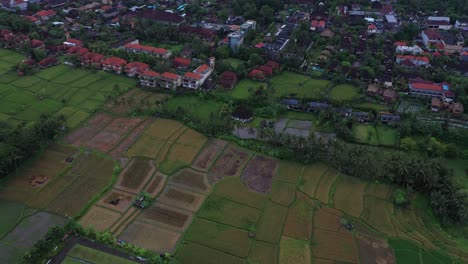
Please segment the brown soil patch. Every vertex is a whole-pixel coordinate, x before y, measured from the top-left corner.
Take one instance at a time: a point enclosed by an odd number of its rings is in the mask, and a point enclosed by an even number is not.
[[[155,165],[153,164],[151,160],[145,159],[134,159],[122,172],[119,177],[119,179],[116,185],[116,188],[130,192],[137,194],[141,190],[142,190],[145,183],[149,180],[156,169]]]
[[[191,191],[186,190],[173,186],[168,185],[158,199],[159,202],[176,207],[182,208],[191,211],[197,211],[201,206],[205,198],[205,197],[201,195]]]
[[[395,258],[393,252],[391,248],[385,240],[373,237],[361,235],[357,235],[357,241],[359,253],[359,257],[360,263],[365,264],[395,264]]]
[[[116,236],[120,235],[129,224],[141,213],[141,210],[140,210],[135,207],[131,207],[119,220],[119,221],[114,224],[110,230],[115,236]]]
[[[97,150],[97,151],[105,153],[109,151],[121,140],[121,136],[117,134],[104,130],[102,130],[95,136],[88,141],[84,146],[91,149]]]
[[[201,173],[191,169],[185,169],[180,171],[174,175],[170,178],[171,183],[174,183],[195,191],[204,192],[202,193],[207,193],[210,191],[210,187],[207,181],[206,175],[205,173]]]
[[[283,235],[293,238],[301,240],[309,240],[313,229],[313,215],[314,205],[313,201],[303,194],[298,192],[296,200],[289,209],[284,228]]]
[[[111,209],[116,210],[123,213],[124,212],[130,207],[135,196],[119,190],[113,189],[105,195],[97,204],[104,207]]]
[[[96,129],[99,130],[103,128],[108,125],[112,120],[113,122],[114,117],[110,115],[105,113],[100,112],[92,116],[87,123],[86,126],[88,126]]]
[[[86,228],[90,226],[94,227],[98,231],[102,232],[107,230],[121,217],[120,213],[107,209],[94,205],[96,206],[91,207],[90,209],[79,221],[82,226]]]
[[[94,128],[85,126],[78,129],[69,134],[64,138],[65,142],[75,146],[81,146],[87,142],[94,136],[98,133],[98,130]]]
[[[134,129],[131,132],[127,137],[123,140],[109,153],[113,158],[118,159],[122,158],[123,155],[127,150],[135,141],[140,135],[147,126],[152,123],[152,119],[149,119],[139,125]]]
[[[138,221],[135,221],[127,227],[119,238],[127,242],[152,251],[160,253],[173,253],[175,250],[178,241],[182,234],[171,230],[165,229],[155,226],[151,224]]]
[[[215,183],[225,177],[230,176],[235,176],[239,174],[243,166],[248,160],[250,156],[250,153],[246,152],[235,147],[230,144],[224,151],[212,167],[208,175],[208,179],[211,184]]]
[[[342,213],[334,209],[326,207],[319,208],[321,209],[315,211],[314,216],[314,228],[316,229],[320,229],[337,232],[338,231],[343,230],[344,232],[342,225],[341,226]]]
[[[358,256],[357,254],[358,250],[351,233],[342,233],[327,231],[319,229],[315,229],[313,238],[314,246],[312,253],[313,253],[313,256],[319,258],[332,259],[336,261],[341,261],[345,262],[358,263]]]
[[[133,97],[138,91],[140,89],[133,89],[128,92],[110,101],[104,105],[104,108],[111,111],[116,114],[121,115],[128,113],[129,109],[130,109],[130,105],[127,103],[129,98]]]
[[[248,188],[254,191],[262,193],[267,193],[271,188],[272,181],[276,171],[278,161],[274,159],[258,155],[250,160],[241,178]]]
[[[193,213],[183,210],[172,208],[166,205],[160,204],[155,204],[148,208],[140,215],[139,219],[143,220],[149,220],[159,226],[176,230],[174,231],[183,232],[187,228],[191,220]]]
[[[29,182],[32,187],[38,187],[43,185],[48,181],[48,177],[44,175],[32,175],[29,180]]]
[[[200,170],[207,171],[214,161],[219,155],[222,150],[224,149],[227,144],[227,142],[222,140],[216,139],[214,139],[209,141],[207,145],[202,151],[194,163],[195,168]]]
[[[156,174],[148,185],[145,190],[147,193],[151,194],[152,197],[156,197],[162,189],[167,178],[167,176],[159,172],[156,173]]]
[[[142,119],[138,118],[116,117],[110,124],[103,129],[117,134],[121,136],[123,136],[143,121]]]

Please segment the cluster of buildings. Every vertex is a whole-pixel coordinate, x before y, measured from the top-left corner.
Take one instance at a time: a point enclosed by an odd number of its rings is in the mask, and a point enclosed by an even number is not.
[[[243,45],[245,36],[248,31],[252,29],[256,29],[256,22],[253,20],[248,20],[240,26],[241,27],[237,30],[228,34],[228,44],[231,49],[234,53],[237,53],[242,45]]]
[[[276,62],[270,60],[267,63],[256,68],[251,71],[248,76],[251,78],[262,81],[267,77],[269,77],[273,75],[274,71],[278,70],[280,68],[280,64]]]

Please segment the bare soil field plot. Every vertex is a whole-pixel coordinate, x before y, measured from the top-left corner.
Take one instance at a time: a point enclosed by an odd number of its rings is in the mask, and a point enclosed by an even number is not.
[[[119,189],[136,194],[143,189],[144,185],[148,182],[151,177],[156,170],[155,166],[151,160],[140,158],[135,158],[128,165],[121,173],[115,186],[115,188]]]
[[[247,230],[250,228],[254,227],[261,214],[260,210],[232,201],[216,195],[211,194],[203,206],[197,214],[199,217],[243,229]]]
[[[161,139],[152,138],[152,137],[146,134],[142,134],[136,141],[127,151],[125,155],[125,156],[130,157],[145,157],[151,159],[155,159],[159,152],[164,146],[165,145],[165,141]]]
[[[65,136],[64,140],[68,143],[75,146],[81,146],[87,142],[99,132],[99,130],[95,128],[87,126],[83,126],[85,127],[81,127]]]
[[[183,169],[170,177],[170,182],[172,183],[194,191],[205,193],[209,193],[211,188],[208,182],[207,178],[206,173],[202,173],[191,169]]]
[[[199,170],[206,171],[210,168],[213,163],[228,143],[227,141],[216,139],[210,139],[207,144],[198,156],[194,163],[193,162],[193,167]]]
[[[111,189],[109,192],[104,195],[102,199],[97,202],[97,205],[110,209],[124,213],[131,205],[135,197],[136,196],[116,189]]]
[[[266,200],[266,196],[256,192],[250,190],[241,182],[239,177],[229,177],[231,178],[226,178],[216,184],[215,188],[213,193],[217,195],[242,204],[262,210],[265,204]]]
[[[90,208],[90,209],[79,221],[82,226],[86,228],[92,226],[96,231],[103,232],[110,229],[114,223],[115,224],[118,221],[122,214],[96,205]]]
[[[158,138],[164,140],[164,141],[168,139],[177,131],[182,128],[184,128],[182,124],[176,121],[167,119],[157,119],[157,120],[153,122],[153,123],[145,132],[145,134],[150,135],[155,138]]]
[[[182,168],[190,166],[197,155],[201,148],[202,147],[197,147],[189,145],[185,145],[176,143],[171,146],[171,147],[163,162],[160,165],[160,171],[169,175],[174,173]]]
[[[231,176],[235,176],[239,175],[245,163],[247,162],[251,155],[251,153],[245,151],[231,145],[228,145],[212,167],[209,172],[208,177],[210,183],[215,183],[225,177]]]
[[[272,188],[268,195],[270,199],[271,200],[276,203],[280,204],[286,207],[289,207],[294,200],[296,195],[296,185],[289,183],[277,181],[276,181],[272,183]]]
[[[116,159],[120,159],[128,149],[131,146],[144,130],[147,127],[152,123],[152,119],[149,119],[139,125],[134,129],[132,130],[128,136],[124,139],[109,153],[112,157]]]
[[[296,200],[290,208],[289,208],[283,232],[283,235],[293,238],[303,240],[308,240],[310,239],[313,227],[312,223],[314,207],[314,203],[308,198],[302,194],[298,194]]]
[[[178,241],[181,235],[180,233],[171,230],[165,229],[155,226],[151,224],[138,221],[135,221],[126,228],[120,236],[119,239],[136,245],[155,252],[162,253],[173,253],[175,250]]]
[[[284,264],[282,263],[289,264],[311,264],[310,257],[310,250],[307,241],[299,240],[283,236],[280,242],[279,263]]]
[[[181,263],[204,264],[221,264],[219,263],[228,264],[245,264],[246,262],[245,260],[223,252],[204,246],[191,242],[184,244],[178,251],[178,259]]]
[[[315,197],[325,204],[329,203],[330,196],[329,198],[330,191],[332,186],[339,177],[339,172],[333,169],[329,169],[321,178],[321,179],[318,185],[315,193]]]
[[[139,118],[118,117],[117,117],[108,125],[104,128],[104,130],[117,134],[120,136],[123,136],[133,129],[143,121],[143,119]]]
[[[257,224],[256,230],[256,234],[255,239],[257,240],[264,241],[275,244],[279,243],[282,233],[283,226],[285,222],[288,212],[288,208],[279,205],[272,202],[268,202]]]
[[[279,246],[259,241],[255,241],[249,253],[248,261],[254,263],[263,263],[274,264],[278,263]]]
[[[200,194],[174,186],[168,185],[163,192],[158,198],[158,202],[165,203],[165,204],[195,212],[200,208],[204,201],[205,198],[206,197]]]
[[[86,143],[82,146],[92,149],[105,153],[111,150],[115,145],[121,141],[121,137],[117,134],[111,132],[109,131],[103,130],[99,132]]]
[[[359,218],[364,208],[364,191],[366,187],[366,183],[356,178],[352,177],[348,177],[342,176],[339,181],[336,187],[334,194],[333,201],[334,207],[343,211],[347,214],[357,218]]]
[[[390,194],[392,190],[388,185],[382,184],[369,183],[366,188],[365,191],[366,195],[371,195],[378,198],[383,199],[387,199]]]
[[[276,171],[278,161],[275,159],[257,155],[251,159],[247,165],[241,177],[242,180],[247,187],[252,190],[261,193],[267,193],[271,188],[271,184]]]
[[[366,196],[364,200],[365,208],[361,218],[374,228],[381,232],[390,236],[396,236],[395,231],[391,219],[391,213],[393,210],[393,204],[387,201],[376,198],[372,196]]]
[[[342,231],[343,228],[341,223],[342,215],[343,215],[341,212],[331,208],[327,207],[322,207],[314,212],[314,229],[321,229],[335,232]]]
[[[183,232],[188,226],[191,222],[193,213],[188,211],[178,209],[159,203],[155,203],[150,207],[144,210],[142,214],[139,215],[138,219],[141,221],[150,223],[161,227],[170,229],[174,230],[178,232]]]
[[[248,255],[252,241],[248,236],[248,231],[243,230],[217,223],[202,219],[196,218],[187,231],[185,236],[185,240],[197,243],[241,258],[246,258]]]
[[[111,227],[110,231],[113,235],[117,237],[118,236],[127,228],[129,224],[131,224],[136,217],[141,213],[141,211],[135,207],[131,207],[125,212],[115,224]]]
[[[167,178],[167,176],[161,173],[157,172],[155,175],[148,184],[145,189],[145,192],[149,193],[154,199],[159,193],[160,193],[163,188]]]
[[[207,140],[207,138],[202,134],[192,129],[187,129],[177,138],[177,142],[178,144],[192,146],[199,149],[204,146]]]
[[[394,254],[392,249],[386,241],[382,239],[361,235],[357,235],[357,242],[359,253],[359,259],[360,263],[365,264],[373,264],[377,263],[382,264],[392,264],[396,263]]]
[[[351,263],[358,263],[358,250],[351,233],[340,233],[327,231],[319,229],[314,230],[313,240],[314,246],[312,250],[313,257],[328,259],[332,259],[336,261],[339,261]]]
[[[278,166],[277,174],[275,180],[281,181],[289,183],[296,184],[301,176],[303,167],[301,164],[280,160]]]
[[[315,197],[315,193],[318,185],[319,185],[320,180],[328,169],[328,168],[329,167],[322,163],[318,163],[309,166],[305,166],[302,175],[302,181],[300,187],[299,185],[299,189],[310,197]]]

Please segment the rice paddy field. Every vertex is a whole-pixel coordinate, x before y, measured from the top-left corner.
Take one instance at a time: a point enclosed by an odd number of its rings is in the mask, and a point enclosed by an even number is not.
[[[279,75],[272,77],[270,81],[273,88],[275,92],[275,96],[280,97],[284,97],[293,96],[297,98],[320,99],[325,98],[328,92],[328,87],[330,84],[330,82],[326,80],[313,79],[308,76],[296,73],[290,72],[284,72]]]
[[[36,232],[32,240],[25,240],[34,230],[45,230],[51,225],[65,223],[67,217],[76,216],[84,227],[92,227],[99,231],[108,231],[119,239],[158,253],[171,253],[182,263],[419,263],[467,263],[468,254],[461,250],[450,236],[433,223],[426,221],[422,212],[414,206],[404,209],[393,206],[393,186],[368,182],[345,175],[322,163],[306,165],[283,161],[261,155],[219,139],[211,139],[173,120],[123,116],[112,112],[98,112],[14,174],[1,181],[0,198],[0,212],[3,216],[0,221],[1,263],[14,263],[42,233]],[[63,263],[91,262],[96,263],[128,263],[124,260],[86,247],[78,246],[71,250]],[[155,199],[148,208],[142,210],[132,205],[141,190],[148,193]],[[374,134],[378,140],[383,136],[377,127]],[[343,223],[354,224],[353,230],[348,230]]]
[[[352,131],[353,136],[356,142],[372,145],[379,146],[392,146],[394,147],[399,145],[399,139],[400,137],[397,130],[390,127],[379,125],[380,126],[366,125],[361,124],[353,126]]]
[[[134,80],[124,77],[102,72],[92,73],[88,71],[77,69],[64,65],[58,65],[41,71],[31,76],[18,76],[14,67],[24,58],[20,54],[2,49],[0,53],[0,107],[1,119],[15,125],[24,122],[28,123],[37,120],[41,114],[62,114],[66,117],[68,126],[74,128],[88,118],[92,112],[99,108],[107,100],[133,88],[137,84]]]

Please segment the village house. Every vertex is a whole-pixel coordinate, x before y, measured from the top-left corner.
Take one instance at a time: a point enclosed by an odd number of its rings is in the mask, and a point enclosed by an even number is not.
[[[389,88],[385,90],[382,95],[385,101],[391,103],[395,102],[397,97],[397,92],[392,89]]]
[[[415,67],[424,66],[430,66],[430,59],[426,57],[422,56],[404,55],[397,55],[396,59],[396,63],[399,64],[403,64],[403,65],[412,67],[417,66]]]
[[[428,29],[448,30],[449,30],[453,27],[452,26],[450,23],[450,18],[448,17],[443,17],[429,16],[426,22],[426,25]]]
[[[70,38],[65,41],[62,43],[66,46],[73,47],[81,47],[83,46],[83,42],[79,40]]]
[[[441,99],[437,97],[433,97],[431,100],[431,111],[434,112],[439,112],[444,106],[444,105],[441,100]]]
[[[367,94],[370,96],[374,96],[372,97],[379,96],[382,92],[382,91],[381,87],[377,84],[370,84],[367,89]]]
[[[410,94],[415,96],[432,97],[437,97],[441,98],[444,102],[448,103],[452,102],[454,98],[454,94],[450,90],[450,86],[447,82],[441,83],[435,83],[418,78],[414,79],[411,79],[409,83],[409,88]]]
[[[42,60],[38,63],[39,68],[43,69],[51,67],[55,65],[59,64],[59,62],[56,58],[52,57],[49,57]]]
[[[359,122],[369,122],[373,120],[373,116],[369,113],[365,112],[353,112],[351,115],[353,119],[357,120]]]
[[[280,104],[284,105],[289,110],[302,110],[301,108],[301,104],[299,100],[295,99],[282,99],[280,102]]]
[[[191,60],[186,58],[176,57],[173,61],[173,67],[177,68],[178,69],[185,69],[189,67],[191,63]]]
[[[369,35],[374,34],[378,33],[377,32],[377,26],[374,24],[370,24],[367,28],[367,32]]]
[[[105,58],[102,54],[90,52],[87,53],[81,56],[82,65],[90,65],[100,69],[101,65],[101,64]]]
[[[38,18],[42,21],[46,21],[50,19],[56,15],[56,11],[52,10],[42,10],[38,12],[33,15]]]
[[[212,74],[214,65],[214,58],[210,58],[210,64],[212,65],[211,67],[206,64],[204,64],[200,66],[192,72],[189,72],[185,73],[182,79],[182,86],[186,88],[193,89],[200,89],[201,87],[210,76]]]
[[[28,1],[22,0],[4,0],[0,1],[0,7],[7,10],[13,11],[17,8],[23,11],[26,10],[27,10],[28,5]]]
[[[455,28],[456,28],[463,31],[468,31],[468,18],[464,18],[456,20],[455,24]]]
[[[24,18],[33,23],[37,25],[39,25],[43,22],[38,18],[33,16],[24,16]]]
[[[443,49],[444,45],[441,34],[437,31],[432,29],[430,29],[422,31],[421,36],[423,42],[426,48],[430,49],[434,47],[436,47],[440,49]]]
[[[314,102],[309,102],[308,104],[307,102],[307,107],[306,111],[320,111],[325,110],[331,107],[330,106],[328,103]]]
[[[44,50],[45,50],[45,45],[43,41],[35,39],[34,39],[30,41],[31,48],[35,49]]]
[[[127,63],[127,61],[123,59],[116,57],[109,57],[102,62],[102,66],[103,70],[108,71],[112,71],[118,74],[121,74],[123,70],[123,69]]]
[[[154,71],[150,70],[146,70],[146,71],[139,75],[140,80],[140,84],[145,87],[154,88],[156,88],[158,85],[158,80],[160,76],[160,74]]]
[[[125,67],[125,71],[127,75],[128,76],[130,77],[139,76],[144,72],[150,69],[149,65],[146,64],[141,62],[129,62]]]
[[[312,31],[316,31],[321,32],[325,30],[326,26],[326,21],[324,20],[319,20],[315,19],[311,21],[310,30]]]
[[[171,51],[168,50],[163,48],[156,48],[149,46],[145,46],[137,44],[133,44],[129,43],[125,45],[124,44],[123,49],[128,52],[139,53],[144,53],[146,54],[155,56],[159,58],[168,59],[171,55]]]
[[[458,102],[454,103],[449,106],[449,110],[452,114],[454,116],[458,117],[462,115],[464,111],[464,108],[462,104]]]
[[[265,76],[263,71],[257,69],[253,69],[248,75],[249,78],[255,79],[260,81],[264,81],[265,80]]]
[[[227,71],[223,72],[219,81],[219,84],[225,88],[226,89],[231,89],[234,87],[238,80],[237,75],[236,73],[230,71]]]
[[[395,42],[395,46],[396,46],[395,52],[399,54],[408,54],[417,55],[423,53],[423,51],[418,45],[408,46],[406,42]]]
[[[73,47],[68,48],[65,53],[67,55],[75,55],[82,56],[90,51],[87,48],[75,46],[71,46]]]
[[[181,81],[182,81],[180,76],[176,74],[168,72],[165,72],[160,76],[159,81],[159,85],[164,88],[171,89],[175,89],[181,85]]]

